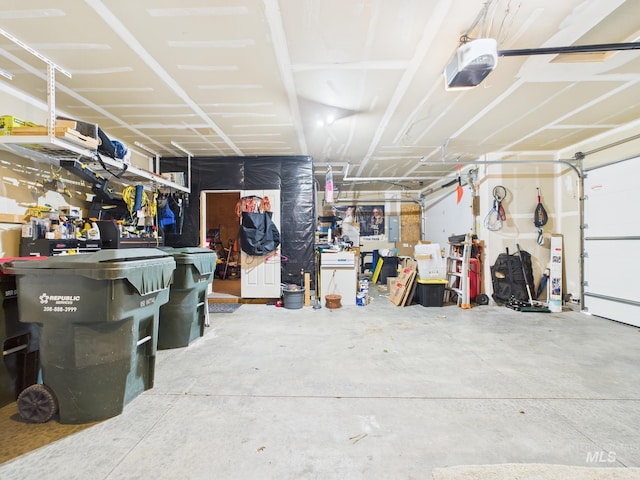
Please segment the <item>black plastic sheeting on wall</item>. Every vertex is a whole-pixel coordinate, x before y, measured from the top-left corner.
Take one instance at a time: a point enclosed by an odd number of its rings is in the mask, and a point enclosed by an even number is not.
[[[263,156],[259,157],[199,157],[191,159],[191,192],[184,208],[184,221],[181,235],[167,233],[165,242],[169,247],[199,246],[200,216],[200,191],[226,190],[280,189],[280,227],[282,263],[282,283],[302,283],[302,272],[309,272],[313,283],[315,278],[315,268],[314,245],[316,224],[315,219],[313,167],[312,158],[307,156]],[[162,158],[162,172],[186,171],[186,160],[183,158]]]

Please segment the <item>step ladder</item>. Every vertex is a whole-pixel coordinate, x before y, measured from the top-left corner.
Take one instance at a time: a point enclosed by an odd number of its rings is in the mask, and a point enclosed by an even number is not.
[[[462,242],[449,242],[449,251],[446,260],[447,278],[448,282],[445,288],[445,301],[453,303],[454,299],[458,306],[465,309],[471,308],[469,286],[469,269],[473,238],[472,234],[468,233]]]

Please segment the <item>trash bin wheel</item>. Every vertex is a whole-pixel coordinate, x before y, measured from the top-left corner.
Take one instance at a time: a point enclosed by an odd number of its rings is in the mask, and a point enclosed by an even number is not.
[[[58,403],[51,389],[45,385],[41,384],[35,384],[28,387],[21,392],[17,399],[17,403],[19,414],[25,420],[34,423],[44,423],[50,420],[58,410]]]
[[[488,305],[489,303],[489,297],[485,294],[478,294],[476,298],[476,303],[479,305]]]

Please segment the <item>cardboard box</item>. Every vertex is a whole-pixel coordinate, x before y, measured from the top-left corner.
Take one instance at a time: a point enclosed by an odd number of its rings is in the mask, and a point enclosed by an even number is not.
[[[395,248],[397,251],[397,255],[400,257],[406,256],[407,257],[413,257],[414,253],[414,243],[404,242],[395,242]]]
[[[549,299],[548,306],[551,312],[562,312],[562,281],[563,259],[563,234],[552,234],[550,240],[550,272],[548,282],[550,284]]]
[[[397,280],[389,297],[390,299],[396,306],[403,306],[413,286],[417,271],[417,262],[410,260],[405,268],[402,269],[398,275]]]
[[[383,240],[372,240],[365,237],[361,237],[360,246],[362,251],[367,252],[373,252],[374,250],[378,250],[387,249],[391,250],[394,248],[394,244]]]
[[[165,172],[161,174],[161,176],[169,181],[181,186],[185,186],[185,172]]]
[[[395,247],[397,250],[399,256],[403,256],[414,257],[415,251],[415,246],[421,244],[432,244],[428,241],[408,242],[404,241],[402,242],[395,242]]]
[[[38,125],[34,123],[21,119],[17,117],[5,115],[6,116],[0,116],[0,135],[11,135],[14,127],[37,127]]]

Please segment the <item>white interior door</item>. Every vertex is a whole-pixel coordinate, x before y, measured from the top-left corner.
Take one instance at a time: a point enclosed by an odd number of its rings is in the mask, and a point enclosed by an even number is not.
[[[640,220],[637,214],[637,179],[640,174],[640,166],[637,158],[589,170],[585,179],[584,224],[584,310],[592,314],[640,327],[640,295],[637,286],[637,273],[640,268]]]
[[[265,256],[255,256],[246,254],[243,250],[241,253],[241,296],[244,298],[278,298],[281,294],[281,263],[280,246],[273,252]],[[280,232],[280,190],[268,190],[244,190],[240,192],[240,197],[253,196],[263,197],[268,196],[271,204],[272,220]]]

